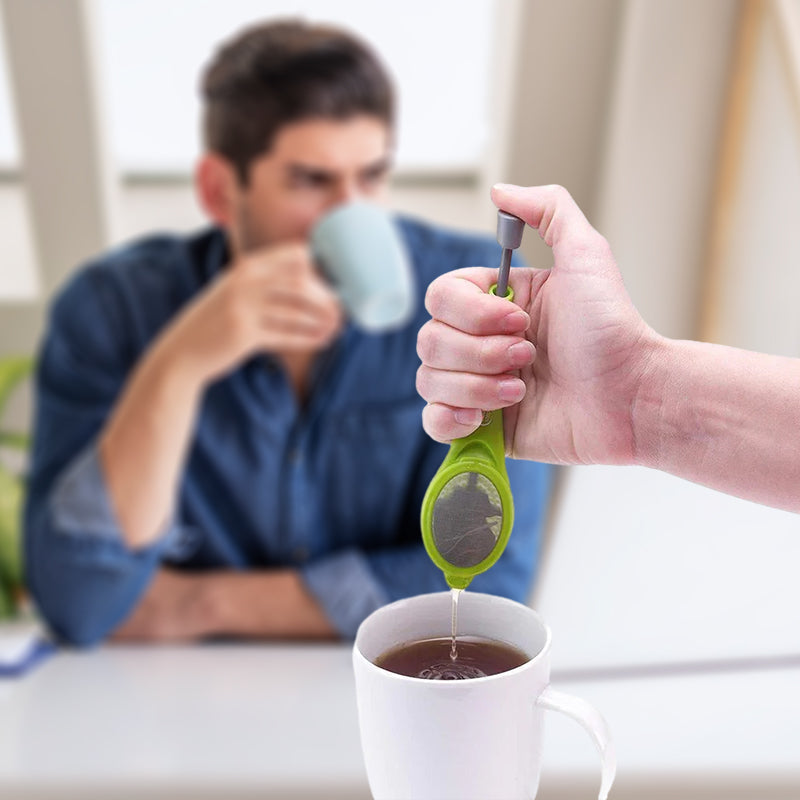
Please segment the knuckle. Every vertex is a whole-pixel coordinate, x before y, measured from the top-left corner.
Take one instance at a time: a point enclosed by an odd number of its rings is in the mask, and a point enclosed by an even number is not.
[[[580,258],[588,263],[599,264],[613,260],[613,255],[610,247],[607,241],[598,233],[594,229],[589,229],[575,237],[569,242],[568,249],[569,254],[574,258]]]
[[[485,334],[493,331],[498,325],[499,320],[509,312],[510,308],[506,309],[505,305],[509,302],[505,299],[487,296],[492,302],[476,303],[471,312],[477,330]]]
[[[486,337],[481,337],[477,353],[477,362],[479,370],[482,372],[492,371],[494,364],[494,349],[491,340]]]
[[[419,331],[417,339],[417,354],[423,363],[433,363],[437,349],[435,336],[430,323],[426,323]]]
[[[444,277],[440,276],[433,281],[429,286],[426,292],[425,301],[425,309],[435,318],[443,306],[446,293],[443,285]]]
[[[286,256],[291,262],[294,267],[305,275],[309,275],[313,273],[313,261],[308,246],[301,243],[294,243],[287,246]]]
[[[430,397],[430,379],[429,370],[424,364],[417,369],[415,385],[416,384],[416,391],[426,400]]]
[[[309,280],[310,276],[301,270],[292,269],[283,271],[278,283],[281,288],[299,292],[304,290],[313,295],[316,288]]]
[[[604,236],[597,232],[595,232],[596,239],[595,244],[597,255],[606,260],[613,260],[614,258],[611,247],[608,241]]]
[[[248,283],[260,275],[263,270],[263,262],[254,256],[249,256],[241,259],[229,273],[231,282],[236,285]]]
[[[294,242],[287,245],[289,253],[299,260],[310,264],[311,260],[310,249],[307,243],[300,242]]]

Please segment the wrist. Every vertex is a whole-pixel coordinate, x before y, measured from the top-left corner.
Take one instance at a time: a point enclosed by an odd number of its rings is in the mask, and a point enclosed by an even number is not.
[[[201,394],[211,379],[208,369],[201,359],[197,359],[169,337],[167,337],[156,343],[151,352],[148,361],[148,367],[157,382],[167,387],[174,387],[174,390],[188,393]]]
[[[638,380],[630,407],[630,415],[632,450],[631,463],[658,469],[662,459],[662,452],[665,433],[665,422],[671,378],[677,373],[674,368],[679,342],[654,333],[642,342],[641,363]]]

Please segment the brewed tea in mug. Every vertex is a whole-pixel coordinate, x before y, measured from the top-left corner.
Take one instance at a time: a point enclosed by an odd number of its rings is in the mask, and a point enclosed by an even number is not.
[[[502,641],[478,637],[460,636],[457,641],[457,649],[453,649],[453,641],[449,636],[407,642],[386,651],[374,661],[377,666],[400,675],[428,680],[459,680],[479,678],[499,674],[523,665],[530,660],[529,656],[517,648]]]

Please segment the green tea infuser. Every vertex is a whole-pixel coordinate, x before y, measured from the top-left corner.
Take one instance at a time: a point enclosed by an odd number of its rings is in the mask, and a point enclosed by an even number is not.
[[[447,583],[453,589],[465,589],[474,577],[494,564],[505,549],[513,524],[513,500],[506,468],[502,409],[484,412],[481,426],[470,435],[452,442],[448,454],[428,487],[422,504],[421,523],[423,542],[430,558],[444,572]],[[490,288],[490,293],[513,300],[513,291],[507,286],[512,253],[521,243],[525,222],[515,216],[499,210],[497,226],[497,240],[503,249],[497,283]]]

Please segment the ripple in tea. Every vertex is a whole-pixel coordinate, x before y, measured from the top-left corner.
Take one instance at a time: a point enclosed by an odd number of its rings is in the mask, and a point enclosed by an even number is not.
[[[531,659],[520,650],[508,644],[494,640],[468,636],[458,638],[457,658],[451,658],[452,638],[446,637],[414,641],[391,648],[376,659],[375,664],[383,669],[402,675],[430,680],[462,680],[498,674],[520,666]]]

